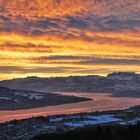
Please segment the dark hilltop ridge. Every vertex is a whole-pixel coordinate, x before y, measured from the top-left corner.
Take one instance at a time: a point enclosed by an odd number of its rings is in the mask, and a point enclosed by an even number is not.
[[[71,103],[75,103],[84,101],[88,101],[92,99],[87,98],[72,96],[66,96],[57,94],[45,93],[36,91],[28,90],[21,90],[11,89],[3,87],[0,87],[0,110],[11,110],[28,109],[40,107],[46,106],[57,105]]]
[[[122,96],[126,97],[126,96],[130,97],[134,96],[135,97],[139,97],[140,95],[140,74],[136,74],[135,72],[113,72],[115,73],[108,74],[106,77],[94,75],[84,76],[79,76],[59,77],[46,78],[34,77],[29,77],[21,79],[17,79],[1,81],[0,84],[0,86],[3,86],[14,89],[21,89],[32,90],[52,92],[88,92],[107,93],[113,93],[114,96]]]
[[[140,138],[139,131],[140,133],[140,123],[136,124],[138,125],[119,126],[119,125],[112,126],[108,125],[94,126],[90,126],[82,128],[78,128],[78,129],[66,132],[61,133],[49,134],[44,134],[36,136],[29,140],[67,140],[65,139],[70,140],[76,139],[79,140],[139,140]]]

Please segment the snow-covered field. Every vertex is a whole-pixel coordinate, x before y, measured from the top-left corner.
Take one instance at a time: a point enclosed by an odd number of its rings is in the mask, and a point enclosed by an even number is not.
[[[0,100],[13,100],[11,98],[7,97],[0,97]]]
[[[72,122],[68,122],[64,123],[66,126],[75,127],[82,127],[88,125],[94,125],[107,123],[118,122],[123,121],[120,119],[114,117],[116,116],[112,115],[108,115],[110,114],[106,115],[93,116],[87,115],[89,116],[85,116],[83,121]]]
[[[35,99],[36,100],[41,100],[45,97],[43,95],[38,93],[32,92],[33,93],[29,92],[31,93],[21,92],[15,92],[14,94],[17,96],[19,96],[27,98],[31,100]]]

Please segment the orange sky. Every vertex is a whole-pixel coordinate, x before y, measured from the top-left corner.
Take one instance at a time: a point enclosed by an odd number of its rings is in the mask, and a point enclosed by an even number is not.
[[[54,76],[82,75],[93,74],[105,75],[111,72],[118,71],[134,71],[140,73],[140,7],[140,3],[136,0],[99,0],[101,1],[93,0],[50,0],[36,0],[32,1],[28,0],[1,0],[0,3],[0,79],[8,79],[35,75],[43,77]]]

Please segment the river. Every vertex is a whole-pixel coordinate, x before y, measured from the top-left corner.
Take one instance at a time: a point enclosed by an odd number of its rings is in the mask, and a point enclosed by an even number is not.
[[[124,109],[137,105],[140,105],[140,98],[124,97],[112,97],[111,94],[93,93],[67,93],[59,92],[59,94],[68,95],[72,95],[82,97],[92,98],[94,100],[92,101],[88,101],[76,103],[67,104],[51,106],[36,108],[23,110],[9,111],[0,111],[0,123],[8,121],[15,119],[21,119],[33,117],[40,116],[52,115],[61,114],[79,113],[82,112],[101,111],[113,110]]]

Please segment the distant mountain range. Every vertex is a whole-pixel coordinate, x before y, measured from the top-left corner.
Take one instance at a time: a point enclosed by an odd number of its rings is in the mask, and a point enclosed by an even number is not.
[[[117,72],[109,74],[105,77],[101,76],[89,75],[91,76],[75,76],[63,77],[45,78],[33,77],[29,77],[21,79],[16,79],[10,80],[0,81],[0,86],[2,86],[14,89],[34,90],[46,92],[94,92],[105,93],[109,92],[110,93],[114,93],[114,96],[140,96],[140,74],[137,74],[133,72]]]

